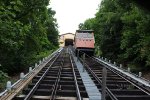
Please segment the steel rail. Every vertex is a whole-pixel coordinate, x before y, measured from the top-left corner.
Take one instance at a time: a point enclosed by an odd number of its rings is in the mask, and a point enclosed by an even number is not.
[[[63,49],[59,49],[57,50],[50,55],[48,56],[47,60],[48,61],[43,64],[41,65],[42,64],[37,65],[42,67],[38,68],[34,68],[34,70],[33,71],[37,70],[36,71],[38,72],[32,72],[27,74],[26,74],[24,78],[26,78],[24,80],[20,80],[20,82],[16,83],[18,84],[14,83],[16,85],[11,85],[13,86],[11,92],[7,90],[6,90],[1,94],[0,99],[1,100],[1,99],[4,100],[8,100],[6,99],[10,100],[16,96],[21,90],[22,92],[22,90],[27,84],[26,83],[31,81],[32,77],[33,79],[33,75],[36,76],[34,75],[38,75],[37,74],[48,62],[52,61],[53,58],[55,58],[56,54],[58,51],[59,50],[60,51]]]
[[[21,79],[18,80],[18,81],[14,83],[11,87],[13,89],[15,89],[21,86],[23,84],[20,84],[25,82]],[[0,93],[0,99],[4,97],[1,96],[5,96],[5,97],[9,95],[9,96],[13,94],[11,93],[12,94],[8,93],[9,91],[7,89],[5,90],[4,91]],[[61,48],[60,48],[54,52],[50,55],[49,54],[48,59],[51,57],[53,58],[56,54],[56,53],[61,51],[63,49]],[[33,73],[27,73],[24,77],[24,78],[28,78],[32,76]],[[36,70],[36,68],[32,69],[35,70]],[[40,66],[42,64],[37,65]],[[50,58],[49,62],[51,60]],[[16,93],[15,91],[15,93],[14,96]],[[7,93],[9,94],[6,94]]]
[[[105,67],[112,72],[119,76],[123,79],[131,84],[136,87],[140,90],[148,95],[150,95],[150,94],[149,90],[145,89],[145,87],[143,87],[143,86],[136,83],[135,81],[131,80],[131,77],[127,77],[123,76],[126,74],[121,73],[118,71],[112,68],[105,64],[104,64],[93,57],[89,57],[91,58],[95,61],[99,63],[104,67]],[[97,76],[92,70],[90,67],[87,67],[88,66],[86,63],[86,66],[90,73],[93,75],[98,82],[99,83],[103,83],[98,81],[99,80],[100,80]],[[111,99],[116,100],[118,100],[113,94],[110,89],[109,90],[106,86],[106,90],[109,95]],[[82,60],[81,57],[80,60]]]
[[[102,87],[102,82],[98,77],[87,64],[84,62],[85,64],[85,66],[92,75],[96,80],[99,84],[101,84]],[[108,87],[106,87],[106,91],[110,97],[110,98],[114,100],[118,100],[113,94]],[[95,58],[91,57],[85,53],[85,55],[90,58],[93,59]],[[80,61],[83,62],[83,61],[80,57]],[[83,53],[85,52],[79,51],[82,53]]]
[[[88,70],[96,80],[98,83],[102,85],[102,82],[98,77],[86,63],[85,64],[85,65]],[[108,87],[106,87],[106,91],[112,100],[118,100],[113,94]],[[81,60],[82,60],[82,59],[81,58]]]
[[[131,79],[131,77],[127,77],[123,76],[125,74],[120,74],[119,71],[116,70],[110,67],[109,66],[102,63],[100,63],[111,71],[113,72],[125,80],[130,83],[134,86],[136,87],[145,93],[149,95],[150,95],[150,91],[146,89],[144,89],[146,88],[139,85],[135,82],[134,83]],[[97,61],[96,58],[95,60]],[[99,63],[99,62],[98,61],[98,63]]]
[[[59,66],[58,77],[55,83],[54,87],[52,91],[50,100],[55,100],[56,93],[57,91],[59,81],[60,83],[60,79],[62,68],[62,66]]]
[[[76,74],[75,73],[74,66],[72,58],[72,53],[70,56],[71,65],[73,73],[75,83],[76,89],[78,100],[82,100],[79,88],[77,81]],[[71,53],[71,52],[70,51],[70,53]]]
[[[51,67],[60,55],[60,52],[51,64],[40,78],[36,84],[35,85],[26,96],[24,100],[30,100],[32,96],[40,84],[44,78],[44,77],[48,72]]]

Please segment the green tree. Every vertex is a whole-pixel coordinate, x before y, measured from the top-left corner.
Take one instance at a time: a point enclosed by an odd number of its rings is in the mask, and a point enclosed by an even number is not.
[[[1,63],[0,69],[5,72],[9,74],[13,74],[22,71],[28,67],[33,65],[36,61],[45,55],[46,52],[54,49],[58,46],[57,39],[58,35],[57,24],[56,20],[54,17],[55,12],[49,8],[46,7],[49,5],[49,0],[5,0],[1,0],[0,3],[0,35],[0,65]]]
[[[93,29],[93,27],[95,19],[94,18],[90,18],[86,20],[85,21],[84,23],[80,23],[78,27],[79,27],[80,30],[89,30]]]
[[[130,1],[120,0],[103,0],[100,5],[98,11],[95,15],[96,15],[95,18],[89,19],[88,19],[83,23],[79,24],[79,29],[93,29],[95,34],[96,44],[96,45],[100,47],[100,51],[102,56],[106,57],[109,59],[114,60],[120,63],[122,63],[130,67],[143,69],[149,69],[150,63],[150,37],[149,33],[150,29],[149,30],[150,18],[150,13],[148,13],[142,9],[133,2],[131,2],[135,0]]]

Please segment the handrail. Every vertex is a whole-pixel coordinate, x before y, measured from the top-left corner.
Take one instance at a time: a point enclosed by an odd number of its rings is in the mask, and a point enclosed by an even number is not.
[[[52,91],[50,100],[55,100],[56,93],[58,86],[59,80],[60,82],[60,77],[62,69],[62,66],[59,66],[58,77],[56,80],[54,87]]]
[[[40,78],[38,81],[27,95],[24,100],[30,100],[32,95],[33,95],[36,90],[40,84],[42,80],[43,80],[45,75],[46,75],[53,64],[59,56],[61,54],[57,55],[57,56],[51,64]]]
[[[78,100],[82,100],[81,97],[80,91],[79,88],[77,81],[76,75],[75,72],[73,63],[72,58],[72,54],[70,57],[71,65],[73,73],[75,83],[76,89]],[[70,52],[71,54],[71,49]]]
[[[53,56],[55,56],[57,52],[59,52],[63,49],[61,48],[58,49],[50,55],[48,57],[46,60],[50,58],[53,58]],[[21,79],[20,79],[14,83],[11,87],[13,89],[15,89],[15,86],[19,84],[17,83],[19,83],[23,80]],[[8,92],[9,92],[6,88],[4,91],[0,93],[0,97],[1,97],[7,93]],[[34,73],[30,72],[28,73],[24,76],[24,78],[25,80],[27,76],[30,76]],[[37,67],[36,67],[32,70],[34,71]],[[42,63],[37,66],[39,67]],[[50,59],[50,60],[51,60],[52,59]]]
[[[129,77],[130,78],[129,80],[126,76],[126,79],[124,76],[125,81],[126,80],[135,86],[149,95],[150,95],[150,84],[147,84],[150,82],[140,79],[142,78],[133,75],[133,74],[127,72],[129,71],[125,71],[121,69],[117,69],[119,68],[113,65],[114,64],[107,63],[107,62],[100,59],[96,59],[99,60],[97,62],[101,63],[103,65],[114,72],[115,70],[115,73],[119,75],[120,77],[120,74],[123,79],[123,76],[121,75],[125,75]],[[141,86],[138,86],[138,85],[139,84],[135,83],[132,81],[130,81],[131,79],[147,87],[142,88]],[[144,83],[144,81],[146,82],[148,83]],[[137,84],[136,86],[135,84],[136,84]],[[139,79],[141,80],[138,80]]]
[[[123,68],[120,68],[120,67],[116,65],[116,66],[113,67],[115,67],[122,70],[122,71],[127,72],[140,79],[144,79],[143,80],[148,82],[150,85],[150,80],[143,78],[145,77],[140,77],[140,76],[134,73],[130,72],[127,70]],[[113,64],[109,63],[106,61],[98,57],[95,57],[95,59],[99,59],[104,62],[108,64],[111,64],[110,68],[112,66],[114,65]]]

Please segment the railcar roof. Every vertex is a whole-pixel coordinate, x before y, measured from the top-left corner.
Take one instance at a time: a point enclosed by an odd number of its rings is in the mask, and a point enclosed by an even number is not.
[[[91,33],[95,31],[92,30],[76,30],[76,33]]]

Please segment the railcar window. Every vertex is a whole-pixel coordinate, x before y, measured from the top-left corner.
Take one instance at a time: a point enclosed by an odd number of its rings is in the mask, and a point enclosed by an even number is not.
[[[76,36],[78,38],[93,38],[93,35],[90,33],[77,33]]]
[[[93,35],[92,34],[88,34],[88,38],[93,38]]]

